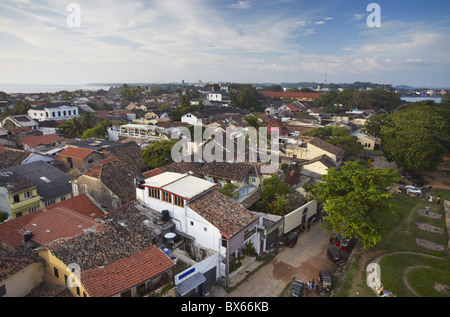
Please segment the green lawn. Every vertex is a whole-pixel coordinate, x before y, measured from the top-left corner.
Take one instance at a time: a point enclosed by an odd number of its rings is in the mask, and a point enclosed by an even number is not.
[[[416,237],[447,246],[448,237],[443,204],[439,205],[435,202],[430,204],[430,211],[442,215],[442,219],[433,219],[421,216],[417,213],[417,209],[424,209],[429,202],[426,198],[412,197],[405,195],[395,195],[394,201],[400,208],[402,219],[393,223],[380,244],[376,247],[365,250],[361,248],[355,249],[354,253],[355,261],[349,268],[340,288],[336,296],[348,297],[359,296],[375,296],[366,283],[365,267],[374,259],[361,263],[362,256],[373,251],[385,256],[379,262],[381,269],[381,281],[384,287],[400,297],[416,296],[405,284],[403,275],[407,268],[419,266],[425,266],[431,268],[414,268],[406,276],[408,282],[417,294],[424,297],[434,297],[443,296],[450,297],[449,293],[435,291],[435,283],[450,286],[450,257],[446,256],[445,252],[432,250],[417,245]],[[417,227],[416,221],[430,224],[445,229],[443,234],[424,231]],[[439,190],[431,193],[436,196],[441,194],[442,200],[450,200],[450,190]],[[364,269],[361,277],[356,277],[361,265]],[[411,252],[406,254],[396,252]]]

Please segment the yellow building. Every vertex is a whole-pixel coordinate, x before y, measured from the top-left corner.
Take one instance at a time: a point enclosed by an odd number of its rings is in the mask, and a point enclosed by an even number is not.
[[[41,205],[40,196],[38,195],[36,186],[31,182],[11,172],[0,172],[0,211],[5,212],[13,219],[33,212],[41,209]]]
[[[343,157],[345,152],[340,148],[318,138],[305,136],[297,137],[290,136],[286,138],[280,138],[282,144],[284,144],[286,152],[285,156],[289,157],[307,160],[311,160],[320,156],[326,155],[330,158],[335,162],[339,162]]]

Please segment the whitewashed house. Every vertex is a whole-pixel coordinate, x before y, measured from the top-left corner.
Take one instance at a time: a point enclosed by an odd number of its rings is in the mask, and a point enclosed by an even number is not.
[[[219,254],[217,259],[218,275],[226,280],[229,273],[229,264],[248,243],[252,244],[258,253],[260,238],[257,230],[258,216],[216,190],[216,184],[190,175],[170,172],[165,172],[146,179],[136,188],[136,197],[143,205],[168,216],[175,225],[177,231],[194,238],[194,243],[201,247]]]
[[[45,104],[30,109],[27,114],[33,119],[38,121],[55,120],[68,120],[79,116],[79,107],[68,102],[53,102]]]

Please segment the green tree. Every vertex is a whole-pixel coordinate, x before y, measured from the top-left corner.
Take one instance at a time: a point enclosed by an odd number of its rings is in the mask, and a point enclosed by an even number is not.
[[[173,162],[171,155],[171,148],[175,145],[177,141],[173,140],[160,140],[147,147],[142,151],[143,163],[144,164],[151,168],[156,168],[161,167]]]
[[[88,129],[95,127],[98,123],[98,120],[92,112],[86,111],[81,118],[82,121],[85,128]]]
[[[71,119],[66,121],[57,127],[56,130],[57,134],[60,134],[71,138],[80,137],[81,137],[86,129],[86,128],[83,121],[80,117],[75,117]]]
[[[400,107],[396,112],[390,114],[381,121],[379,134],[382,141],[382,149],[387,159],[394,162],[401,168],[407,171],[412,171],[419,174],[426,170],[434,170],[441,161],[444,154],[450,151],[450,109],[446,109],[436,104],[415,103]],[[377,133],[375,128],[373,134]],[[369,123],[368,128],[372,128]]]
[[[108,127],[111,122],[109,120],[105,120],[100,122],[101,123],[89,129],[85,130],[82,136],[82,139],[99,138],[107,138],[108,133],[107,132]]]
[[[233,198],[237,198],[239,197],[239,193],[236,191],[238,187],[234,184],[232,183],[228,183],[224,185],[219,191],[220,192],[226,196],[229,197]]]
[[[251,115],[244,117],[244,119],[248,127],[255,127],[253,128],[257,129],[261,126],[262,122],[261,124],[259,117],[255,115]]]
[[[253,111],[257,109],[261,104],[262,95],[258,92],[254,86],[250,84],[240,86],[238,91],[231,91],[229,95],[231,102],[232,107],[248,109],[248,110]]]
[[[292,211],[302,205],[306,201],[301,194],[295,190],[289,187],[289,185],[278,177],[279,176],[275,174],[270,177],[265,179],[263,182],[263,191],[261,195],[260,201],[258,203],[258,209],[262,211],[262,212],[278,214],[286,214]]]
[[[357,162],[347,162],[339,169],[329,169],[327,174],[323,176],[323,182],[317,183],[312,191],[319,202],[324,204],[323,212],[327,215],[323,216],[323,225],[326,230],[337,234],[341,234],[345,237],[354,237],[361,241],[365,247],[371,247],[377,245],[381,240],[391,221],[400,217],[399,209],[392,201],[393,194],[387,190],[400,176],[391,169],[369,169],[359,166]]]

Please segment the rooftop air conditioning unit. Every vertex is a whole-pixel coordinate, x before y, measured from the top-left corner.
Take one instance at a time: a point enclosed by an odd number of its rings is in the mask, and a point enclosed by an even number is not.
[[[161,216],[162,214],[162,220],[165,221],[169,221],[170,219],[169,211],[167,210],[163,210]]]

